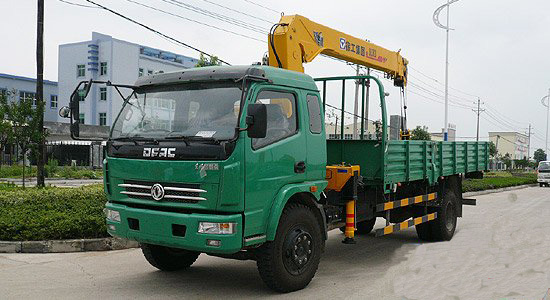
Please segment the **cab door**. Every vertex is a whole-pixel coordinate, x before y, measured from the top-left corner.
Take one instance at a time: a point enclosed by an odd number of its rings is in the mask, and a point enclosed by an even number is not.
[[[307,161],[306,136],[304,132],[308,127],[302,125],[302,119],[304,103],[300,91],[287,88],[272,86],[259,86],[253,94],[250,103],[261,103],[266,105],[267,113],[267,133],[265,138],[253,139],[246,137],[245,150],[245,228],[244,237],[264,233],[265,229],[265,223],[268,217],[274,198],[281,188],[287,184],[304,182],[307,177],[308,166]]]

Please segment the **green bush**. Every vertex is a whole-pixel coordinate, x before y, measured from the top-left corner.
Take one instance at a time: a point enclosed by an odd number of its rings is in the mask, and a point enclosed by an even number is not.
[[[501,188],[521,185],[528,184],[533,184],[537,183],[537,178],[535,173],[529,173],[521,176],[507,177],[503,176],[487,177],[481,179],[468,179],[464,180],[462,186],[463,192],[468,192],[485,190]]]
[[[94,185],[77,188],[30,188],[24,189],[7,186],[1,189],[0,198],[0,240],[9,241],[62,239],[89,238],[108,237],[103,211],[106,200],[102,185]]]

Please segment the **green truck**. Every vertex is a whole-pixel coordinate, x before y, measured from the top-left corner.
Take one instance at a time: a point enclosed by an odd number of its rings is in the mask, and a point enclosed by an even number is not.
[[[420,239],[434,241],[451,240],[464,204],[475,205],[475,199],[463,199],[461,191],[462,177],[480,177],[488,167],[488,144],[484,142],[451,142],[388,140],[384,89],[378,78],[366,76],[321,78],[316,81],[306,74],[267,66],[248,66],[206,67],[142,77],[132,86],[96,81],[81,82],[71,97],[70,106],[60,109],[60,115],[70,118],[73,138],[79,139],[79,100],[87,95],[94,84],[105,84],[118,90],[130,89],[107,142],[104,164],[104,187],[108,200],[105,211],[109,234],[139,242],[146,260],[160,270],[171,271],[189,268],[202,253],[227,258],[256,260],[261,279],[275,291],[287,292],[305,288],[315,275],[329,230],[346,230],[346,243],[354,243],[354,234],[366,234],[372,231],[377,217],[385,218],[387,225],[374,231],[379,236],[414,226]],[[381,125],[375,139],[366,140],[363,133],[355,140],[326,140],[324,106],[326,102],[326,82],[358,80],[364,85],[368,79],[377,84],[381,110]]]

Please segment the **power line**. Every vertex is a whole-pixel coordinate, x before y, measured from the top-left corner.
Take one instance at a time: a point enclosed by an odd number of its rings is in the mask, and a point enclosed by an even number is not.
[[[263,42],[262,40],[246,35],[242,34],[226,29],[198,21],[173,13],[154,7],[145,4],[132,0],[126,0],[126,1],[145,7],[159,12],[179,18],[192,22],[205,26],[229,33],[239,36],[254,40],[261,42]]]
[[[244,0],[244,1],[257,6],[273,12],[279,14],[281,13],[275,10],[265,6],[257,3],[253,1],[249,0]]]
[[[163,33],[148,26],[144,24],[134,20],[122,14],[104,6],[90,0],[86,0],[86,1],[95,5],[100,8],[118,16],[124,19],[142,27],[154,33],[179,44],[183,46],[196,51],[211,58],[215,57],[214,56],[203,51],[186,43],[180,41]],[[230,65],[229,63],[219,58],[218,59],[219,61],[228,65]]]
[[[271,26],[273,23],[273,22],[256,16],[242,12],[238,10],[233,9],[229,7],[219,4],[209,0],[201,0],[203,1],[211,4],[225,9],[239,14],[243,15],[259,20],[270,24]]]
[[[91,8],[98,9],[98,7],[86,5],[72,2],[64,0],[57,0],[59,1],[70,5],[82,7],[87,8]]]
[[[252,31],[263,34],[267,34],[268,33],[267,29],[258,26],[253,24],[242,21],[220,14],[204,9],[200,8],[199,7],[176,0],[160,0],[169,4],[203,15],[212,18]]]

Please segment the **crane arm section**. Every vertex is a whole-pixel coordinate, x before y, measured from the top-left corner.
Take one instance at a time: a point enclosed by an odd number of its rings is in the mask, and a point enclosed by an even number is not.
[[[389,78],[393,79],[396,86],[405,87],[407,80],[407,67],[408,61],[400,55],[400,51],[395,52],[366,41],[319,24],[299,15],[282,16],[279,23],[275,25],[268,38],[269,46],[269,65],[300,72],[304,72],[303,63],[310,62],[320,54],[322,54],[349,62],[385,72]]]

